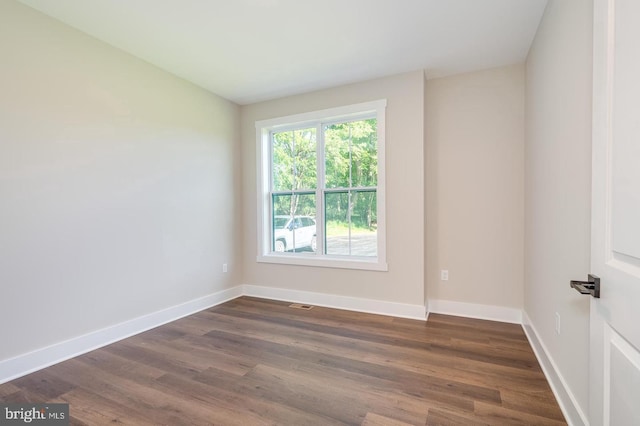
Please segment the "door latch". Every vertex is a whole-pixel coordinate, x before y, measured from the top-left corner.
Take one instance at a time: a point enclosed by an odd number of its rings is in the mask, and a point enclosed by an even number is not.
[[[584,294],[589,294],[595,298],[600,298],[600,278],[594,275],[590,274],[588,276],[588,281],[578,281],[572,280],[570,283],[570,287],[576,289],[579,293]]]

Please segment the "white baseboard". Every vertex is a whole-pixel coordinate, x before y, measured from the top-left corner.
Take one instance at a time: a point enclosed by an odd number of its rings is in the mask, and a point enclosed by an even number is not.
[[[134,335],[236,298],[242,295],[242,286],[237,286],[207,296],[174,306],[80,336],[12,358],[0,361],[0,384],[4,383],[33,372]]]
[[[430,299],[428,305],[428,311],[430,314],[434,313],[451,315],[472,318],[490,320],[503,322],[521,324],[522,322],[522,311],[518,309],[489,305],[474,304],[470,303],[435,299]]]
[[[339,309],[384,315],[421,320],[425,320],[426,313],[424,305],[415,305],[361,298],[295,290],[251,285],[244,285],[244,295],[268,299],[294,302]]]
[[[523,313],[523,328],[531,346],[558,402],[567,422],[571,426],[589,426],[588,418],[578,404],[576,399],[556,365],[526,313]]]

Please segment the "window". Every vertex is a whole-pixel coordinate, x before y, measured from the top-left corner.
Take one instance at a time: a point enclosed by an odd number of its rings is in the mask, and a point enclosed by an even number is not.
[[[258,156],[258,261],[360,269],[386,270],[385,255],[384,186],[384,123],[386,100],[378,101],[257,122]]]

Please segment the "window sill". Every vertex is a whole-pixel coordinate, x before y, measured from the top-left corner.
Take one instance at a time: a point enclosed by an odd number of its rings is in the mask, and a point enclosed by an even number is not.
[[[312,254],[308,255],[291,253],[277,254],[268,254],[257,256],[257,262],[301,266],[303,266],[363,270],[376,271],[388,271],[388,267],[386,262],[380,262],[378,258],[363,258],[365,257],[351,258],[335,257],[325,256],[319,259]]]

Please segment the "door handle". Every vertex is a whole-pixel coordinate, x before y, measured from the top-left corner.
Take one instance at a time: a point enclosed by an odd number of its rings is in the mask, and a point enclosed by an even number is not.
[[[570,281],[570,287],[576,289],[579,293],[584,294],[589,294],[595,298],[600,298],[600,278],[594,275],[590,274],[588,276],[588,281],[576,281],[574,280]]]

